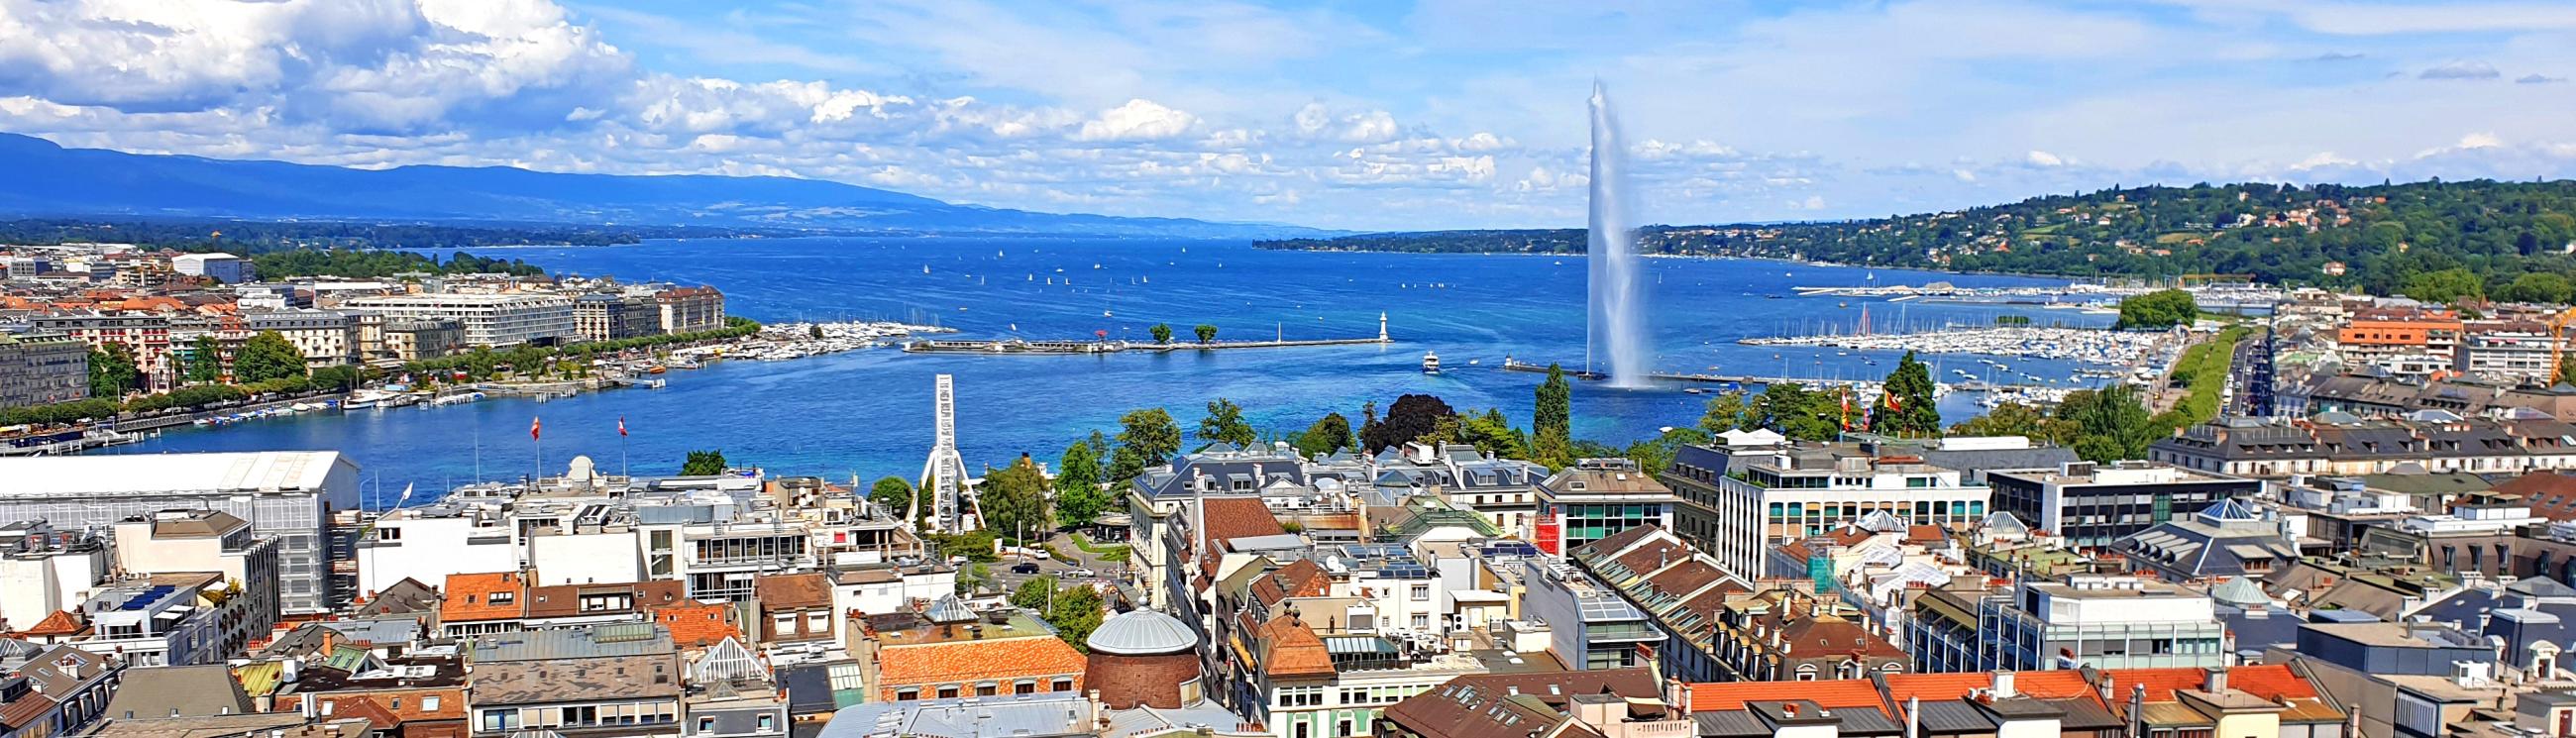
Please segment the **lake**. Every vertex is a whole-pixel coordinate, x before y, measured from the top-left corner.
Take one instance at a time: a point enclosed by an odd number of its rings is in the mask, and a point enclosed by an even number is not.
[[[1004,465],[1024,452],[1046,461],[1094,429],[1114,434],[1117,416],[1140,407],[1165,407],[1190,431],[1211,399],[1229,398],[1264,431],[1298,431],[1331,410],[1359,422],[1361,403],[1427,392],[1462,410],[1498,407],[1526,427],[1539,374],[1501,371],[1505,357],[1577,368],[1585,361],[1585,265],[1579,257],[1264,251],[1235,242],[926,237],[658,241],[628,246],[476,249],[478,255],[520,258],[561,273],[713,285],[726,292],[728,312],[765,321],[886,319],[954,326],[964,338],[1090,339],[1097,331],[1142,343],[1155,323],[1170,323],[1185,342],[1196,324],[1216,325],[1221,338],[1374,337],[1383,311],[1395,344],[1096,356],[909,355],[888,348],[783,362],[738,362],[670,373],[664,390],[620,390],[541,402],[519,399],[253,421],[217,429],[178,429],[115,453],[339,449],[357,461],[385,501],[415,482],[422,497],[471,480],[518,477],[535,470],[539,452],[526,433],[532,418],[543,418],[545,471],[558,474],[574,454],[590,455],[603,470],[672,474],[690,449],[721,449],[730,461],[786,475],[917,476],[932,438],[933,376],[956,375],[959,446],[971,468]],[[2078,325],[2106,325],[2110,317],[2024,307],[1798,298],[1791,287],[1951,283],[1967,286],[2062,285],[2062,280],[1819,266],[1760,260],[1645,259],[1642,272],[1660,371],[1877,379],[1896,365],[1896,355],[1737,345],[1738,338],[1852,328],[1865,305],[1877,331],[1952,323],[1985,325],[2007,313]],[[1575,434],[1617,445],[1696,421],[1708,397],[1670,389],[1618,390],[1578,381],[1574,395]],[[1974,414],[1973,398],[1962,393],[1941,403],[1950,422]],[[2071,364],[2014,360],[2017,369],[2064,378]],[[1950,367],[1977,369],[1972,357],[1928,357],[1942,378]],[[1423,352],[1437,351],[1445,373],[1421,374]],[[622,416],[632,436],[616,434]]]

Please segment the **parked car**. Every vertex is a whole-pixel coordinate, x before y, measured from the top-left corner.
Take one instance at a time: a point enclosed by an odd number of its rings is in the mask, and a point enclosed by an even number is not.
[[[1039,572],[1039,566],[1034,562],[1022,562],[1012,566],[1011,571],[1018,574],[1035,574]]]
[[[1099,574],[1092,569],[1088,568],[1076,567],[1063,572],[1063,576],[1070,578],[1096,578]]]

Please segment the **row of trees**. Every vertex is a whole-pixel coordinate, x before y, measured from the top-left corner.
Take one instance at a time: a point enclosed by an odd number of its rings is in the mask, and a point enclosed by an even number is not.
[[[1174,328],[1168,324],[1158,323],[1150,327],[1149,331],[1154,341],[1158,344],[1170,344],[1174,338]],[[1208,324],[1199,324],[1193,328],[1193,334],[1197,341],[1203,344],[1212,342],[1219,332],[1216,326]]]

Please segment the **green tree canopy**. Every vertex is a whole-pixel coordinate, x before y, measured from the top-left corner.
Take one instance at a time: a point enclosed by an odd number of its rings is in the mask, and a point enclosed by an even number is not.
[[[1162,464],[1179,451],[1182,441],[1180,429],[1168,412],[1160,408],[1133,410],[1120,418],[1121,427],[1110,467],[1109,482],[1123,483],[1142,473],[1145,469]]]
[[[1553,467],[1570,466],[1574,461],[1571,457],[1571,386],[1561,366],[1551,363],[1545,380],[1535,391],[1533,418],[1533,453],[1539,463]]]
[[[2119,316],[2113,327],[2117,329],[2160,329],[2192,323],[2199,316],[2196,301],[2188,291],[2169,289],[2125,298],[2119,302]]]
[[[1213,341],[1218,333],[1217,327],[1210,324],[1199,324],[1192,329],[1196,338],[1200,343],[1208,343]]]
[[[1060,457],[1054,486],[1056,494],[1056,512],[1061,522],[1067,525],[1089,525],[1113,504],[1112,496],[1102,488],[1100,458],[1088,440],[1072,443]]]
[[[2064,432],[2072,437],[2071,448],[2083,459],[2098,462],[2144,459],[2148,445],[2166,431],[2156,424],[2141,400],[2139,391],[2133,386],[2117,385],[2099,390],[2082,390],[2070,393],[2057,409],[2057,419],[2068,426]]]
[[[222,381],[223,375],[222,360],[219,343],[211,336],[200,336],[191,342],[190,357],[184,366],[183,381],[192,384],[210,384]]]
[[[1668,429],[1655,438],[1636,441],[1628,446],[1623,455],[1636,463],[1640,469],[1650,474],[1661,474],[1670,468],[1678,449],[1684,446],[1711,443],[1713,435],[1701,428],[1684,426]]]
[[[1329,412],[1298,436],[1295,445],[1301,454],[1311,458],[1318,455],[1329,454],[1353,446],[1353,432],[1348,419],[1337,412]]]
[[[1174,334],[1172,327],[1166,323],[1158,323],[1151,326],[1150,331],[1153,340],[1158,344],[1170,344]]]
[[[2468,300],[2483,299],[2485,282],[2476,273],[2465,268],[2451,268],[2411,275],[2405,282],[2401,292],[2407,297],[2428,303],[2447,304]]]
[[[89,352],[90,393],[92,397],[113,399],[143,388],[143,378],[132,349],[123,343],[110,342]]]
[[[248,384],[284,378],[307,376],[306,358],[289,340],[276,331],[261,331],[244,342],[236,354],[234,362],[234,374],[236,381]]]
[[[1838,437],[1842,429],[1841,395],[1837,392],[1811,391],[1798,383],[1767,384],[1761,393],[1753,396],[1747,411],[1748,418],[1759,420],[1754,426],[1769,428],[1793,440],[1827,441]]]
[[[1761,427],[1761,418],[1751,416],[1751,408],[1748,403],[1750,394],[1743,390],[1729,390],[1710,398],[1706,403],[1703,415],[1699,421],[1699,426],[1712,434],[1721,433],[1732,430]]]
[[[2565,276],[2546,272],[2533,272],[2518,276],[2497,295],[2507,301],[2555,304],[2567,304],[2571,298],[2571,283]]]
[[[683,476],[709,476],[722,474],[729,466],[721,450],[693,450],[688,452],[680,473]]]
[[[1223,397],[1208,403],[1196,435],[1203,441],[1228,443],[1238,447],[1249,447],[1258,440],[1258,434],[1243,417],[1243,408]]]
[[[1475,446],[1480,452],[1508,459],[1531,459],[1530,442],[1520,430],[1511,426],[1506,416],[1498,409],[1489,409],[1484,413],[1467,415],[1459,427],[1458,440]]]
[[[975,502],[987,527],[1003,535],[1016,536],[1025,531],[1034,538],[1051,528],[1046,479],[1035,463],[1024,457],[1005,468],[997,470],[988,469],[978,489]]]
[[[1400,397],[1388,410],[1385,418],[1364,432],[1363,441],[1368,452],[1373,453],[1419,439],[1436,431],[1443,418],[1457,414],[1447,404],[1435,396],[1418,394],[1408,394]]]
[[[1870,428],[1872,432],[1901,436],[1917,437],[1937,435],[1941,432],[1940,417],[1934,398],[1934,385],[1928,366],[1917,359],[1915,352],[1909,350],[1885,380],[1882,394],[1870,410]]]
[[[2054,419],[2038,408],[2020,402],[2005,402],[1982,415],[1954,425],[1948,430],[1951,436],[2021,436],[2044,441],[2058,441],[2058,434],[2050,426]]]
[[[887,476],[876,481],[867,494],[868,499],[894,515],[899,516],[911,514],[914,496],[914,487],[909,481],[897,476]]]

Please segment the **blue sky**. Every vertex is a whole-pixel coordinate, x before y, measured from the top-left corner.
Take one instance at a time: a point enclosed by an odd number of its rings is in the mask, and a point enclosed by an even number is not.
[[[1282,222],[1358,230],[1581,225],[1585,194],[1585,97],[1594,78],[1609,84],[1628,131],[1641,221],[1678,223],[1831,218],[1925,211],[2120,184],[2255,180],[2297,182],[2567,177],[2576,156],[2576,3],[2253,0],[1778,2],[1240,2],[1229,0],[803,0],[735,3],[682,0],[0,0],[0,128],[79,146],[364,166],[434,163],[602,172],[770,174],[828,179],[1008,208]]]

